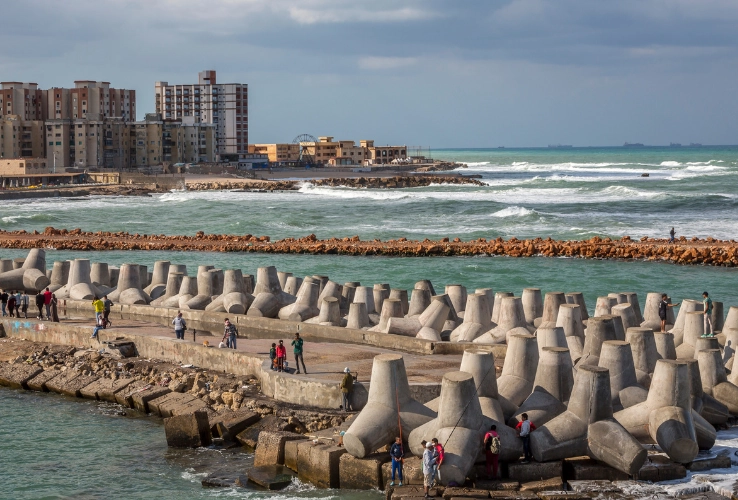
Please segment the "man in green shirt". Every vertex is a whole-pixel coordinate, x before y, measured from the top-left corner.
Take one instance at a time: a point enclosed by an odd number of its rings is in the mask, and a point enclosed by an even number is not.
[[[303,372],[307,374],[303,356],[303,339],[301,339],[299,333],[295,333],[295,337],[291,344],[294,348],[294,352],[296,369],[296,374],[300,374],[300,361],[302,362]]]
[[[701,336],[710,338],[714,336],[713,328],[712,324],[711,317],[713,310],[713,303],[709,296],[708,292],[706,291],[702,293],[703,301],[703,312],[704,330],[704,334]]]
[[[350,411],[350,409],[353,409],[351,402],[351,397],[353,390],[353,384],[354,380],[352,374],[347,366],[344,370],[345,374],[340,384],[340,388],[342,392],[343,403],[342,406],[344,411]]]

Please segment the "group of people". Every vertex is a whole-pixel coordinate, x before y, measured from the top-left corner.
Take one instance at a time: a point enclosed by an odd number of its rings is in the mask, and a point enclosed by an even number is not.
[[[714,337],[714,333],[712,321],[712,316],[714,308],[713,302],[707,291],[704,291],[702,295],[703,312],[703,338],[710,338]],[[668,297],[665,293],[662,296],[659,306],[659,315],[661,326],[661,332],[665,332],[666,330],[667,313],[669,308],[678,307],[681,303],[671,304]]]
[[[112,306],[115,304],[111,301],[106,294],[102,299],[96,296],[93,299],[92,303],[95,313],[95,326],[91,338],[97,338],[100,330],[104,329],[111,325],[112,323],[109,318]]]
[[[279,340],[278,343],[272,343],[270,351],[270,369],[279,372],[285,372],[287,367],[286,354],[287,350],[283,340]],[[304,341],[300,336],[299,332],[296,332],[293,340],[291,344],[293,348],[296,370],[295,374],[300,374],[300,362],[302,365],[302,373],[307,374],[306,366],[304,362],[303,349]]]
[[[30,296],[24,291],[9,291],[3,290],[0,293],[0,302],[3,317],[7,316],[20,318],[22,313],[24,318],[28,318],[28,311],[30,303]],[[44,319],[44,311],[47,320],[58,322],[57,305],[57,300],[55,296],[48,287],[44,290],[39,290],[35,296],[35,303],[38,310],[37,319]]]

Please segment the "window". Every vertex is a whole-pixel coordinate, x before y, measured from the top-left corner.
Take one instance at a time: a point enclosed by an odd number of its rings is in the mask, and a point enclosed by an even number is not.
[[[52,142],[51,140],[49,143],[49,146],[53,146],[54,144],[53,140]]]
[[[56,141],[55,144],[56,146],[60,146],[63,144],[59,141]]]

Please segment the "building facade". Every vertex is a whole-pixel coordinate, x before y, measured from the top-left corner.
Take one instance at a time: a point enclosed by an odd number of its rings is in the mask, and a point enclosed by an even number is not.
[[[37,83],[11,82],[2,82],[0,85],[0,116],[14,115],[25,121],[30,120],[44,120],[43,107],[43,91],[39,89]]]
[[[196,123],[211,124],[215,127],[216,153],[222,157],[228,156],[232,159],[237,159],[248,153],[248,85],[239,83],[223,84],[217,83],[216,70],[207,70],[199,73],[198,84],[181,84],[171,85],[167,82],[155,82],[155,93],[156,113],[160,114],[164,120],[182,120],[191,118]]]
[[[25,120],[17,115],[5,115],[0,117],[0,158],[40,157],[45,156],[45,151],[43,139],[43,130],[44,122],[41,120]]]
[[[267,155],[268,161],[271,163],[294,163],[298,161],[300,157],[300,144],[284,143],[281,144],[252,144],[248,146],[249,153],[256,154],[262,154]]]

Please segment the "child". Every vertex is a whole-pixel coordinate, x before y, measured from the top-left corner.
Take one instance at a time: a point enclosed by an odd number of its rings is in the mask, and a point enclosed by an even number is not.
[[[269,356],[270,356],[270,368],[272,371],[276,370],[276,356],[277,358],[276,349],[276,343],[272,343]]]

